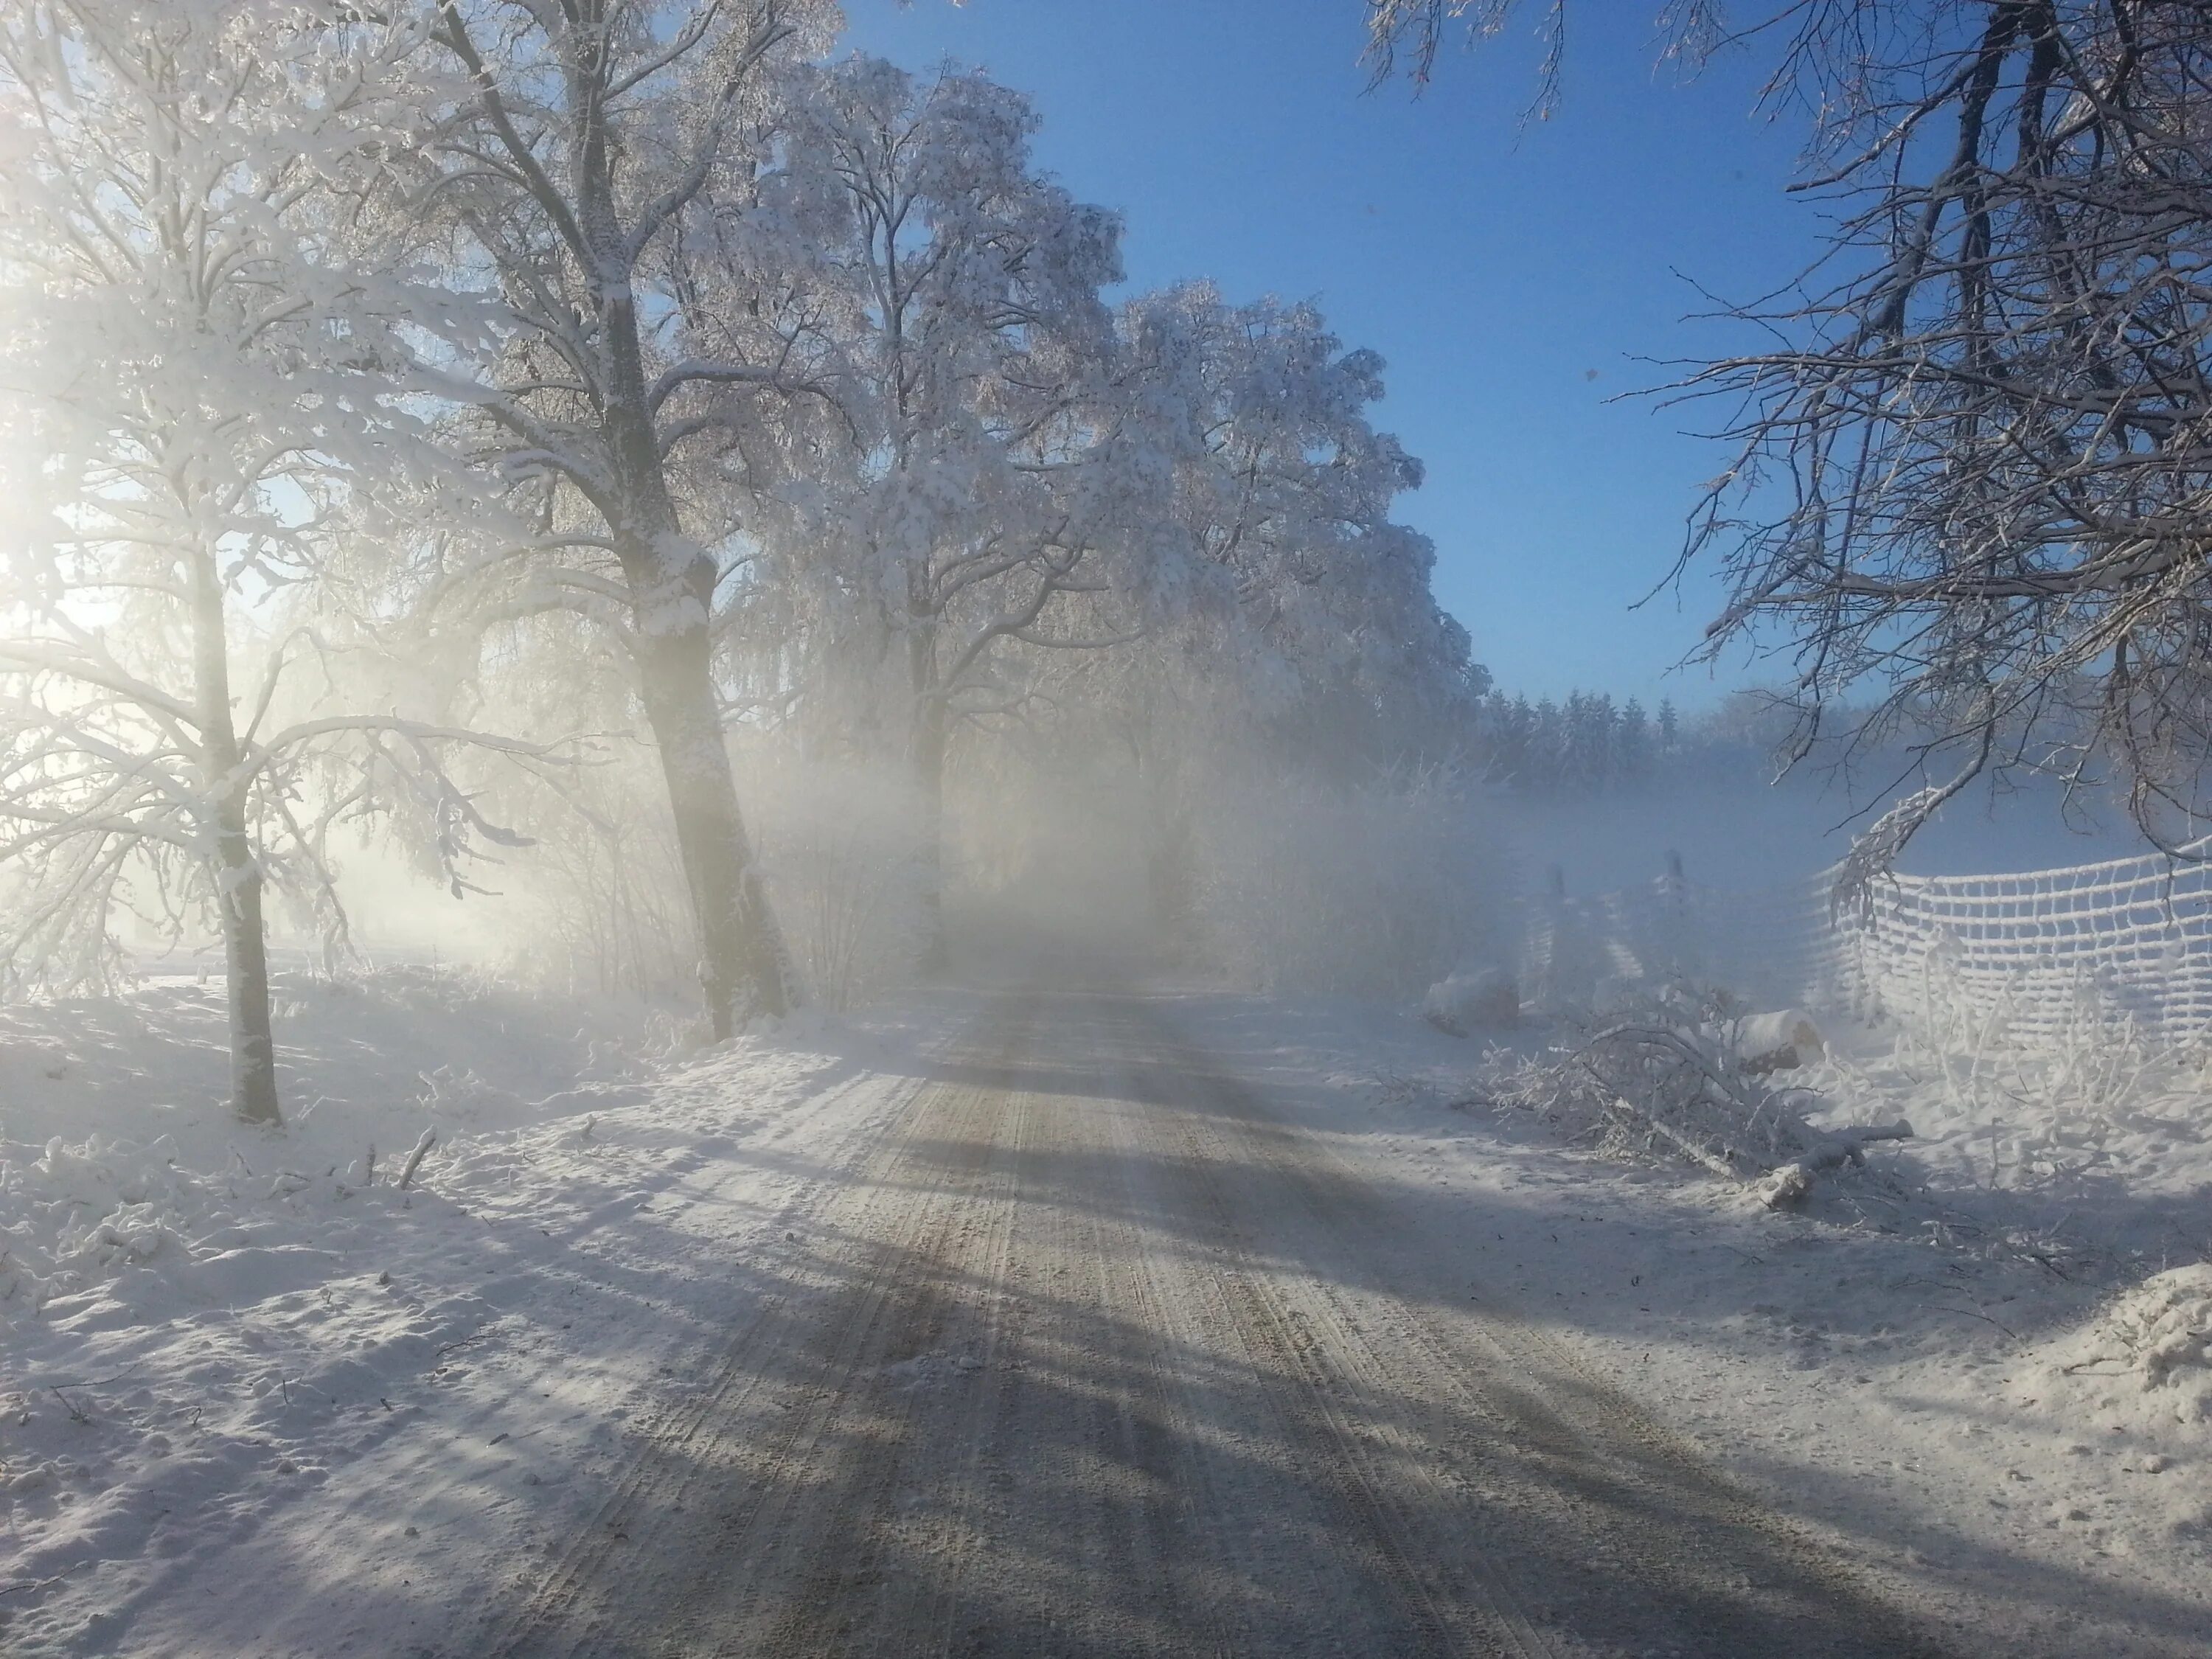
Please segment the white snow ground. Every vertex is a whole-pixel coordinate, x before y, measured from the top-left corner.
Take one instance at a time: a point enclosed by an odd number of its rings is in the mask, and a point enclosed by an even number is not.
[[[2113,1118],[2081,1109],[2079,1095],[2027,1062],[1981,1063],[1978,1087],[1875,1032],[1831,1033],[1844,1055],[1802,1076],[1826,1096],[1822,1127],[1911,1120],[1923,1138],[1869,1159],[1914,1195],[1903,1205],[1876,1202],[1871,1183],[1837,1182],[1807,1215],[1775,1214],[1693,1169],[1619,1163],[1564,1143],[1555,1128],[1524,1113],[1452,1103],[1480,1091],[1481,1043],[1455,1041],[1406,1016],[1340,1006],[1293,1009],[1223,999],[1191,1005],[1194,1032],[1283,1098],[1304,1101],[1310,1126],[1427,1188],[1465,1218],[1470,1291],[1497,1296],[1573,1341],[1761,1494],[1862,1559],[1899,1596],[1953,1620],[1961,1653],[2021,1656],[2212,1655],[2212,1097],[2201,1077],[2151,1079]],[[2004,1101],[1999,1186],[1987,1184],[1987,1099]],[[1549,1040],[1536,1030],[1516,1035],[1522,1050]]]
[[[656,1032],[416,974],[287,992],[283,1033],[295,1122],[282,1136],[255,1133],[227,1118],[220,992],[180,984],[121,1001],[0,1011],[0,1646],[11,1654],[307,1655],[425,1651],[543,1544],[586,1522],[629,1448],[759,1294],[747,1267],[772,1262],[834,1164],[917,1079],[912,1056],[963,1018],[957,1003],[921,1003],[862,1033],[795,1027],[670,1066],[651,1059]],[[425,1125],[441,1135],[408,1193],[389,1184]],[[362,1185],[368,1141],[378,1146],[377,1185]]]
[[[971,1004],[945,994],[838,1029],[807,1022],[679,1060],[668,1032],[423,973],[286,993],[297,1121],[280,1138],[241,1130],[222,1114],[220,1000],[211,988],[169,984],[126,1001],[0,1011],[0,1642],[10,1654],[396,1655],[430,1651],[547,1548],[591,1518],[636,1445],[773,1288],[781,1255],[805,1249],[806,1217],[915,1086]],[[2118,1287],[2203,1255],[2212,1218],[2212,1114],[2187,1077],[2127,1095],[2130,1122],[2100,1114],[2102,1158],[2060,1156],[2084,1131],[2012,1074],[1948,1079],[1870,1039],[1820,1073],[1839,1121],[1911,1116],[1929,1139],[1882,1158],[1921,1194],[1888,1210],[1833,1198],[1802,1218],[1759,1212],[1700,1175],[1602,1161],[1528,1116],[1446,1105],[1468,1093],[1479,1048],[1386,1011],[1206,995],[1179,1000],[1180,1021],[1340,1150],[1445,1207],[1468,1240],[1468,1287],[1549,1322],[1779,1505],[1871,1562],[1897,1592],[1955,1617],[1963,1653],[2171,1655],[2212,1650],[2212,1425],[2195,1419],[2206,1304],[2183,1299],[2160,1333],[2139,1336],[2105,1315]],[[1988,1100],[2027,1095],[1999,1135],[1998,1184],[1984,1180]],[[425,1125],[441,1134],[410,1194],[387,1183]]]

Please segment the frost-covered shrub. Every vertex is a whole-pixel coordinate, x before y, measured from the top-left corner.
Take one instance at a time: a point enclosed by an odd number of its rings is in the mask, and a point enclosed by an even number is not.
[[[2014,1023],[2020,1000],[2009,995],[1973,998],[1933,973],[1925,989],[1893,1003],[1893,1065],[1915,1079],[1913,1117],[1944,1145],[1936,1157],[1971,1184],[2080,1194],[2112,1178],[2117,1170],[2115,1140],[2157,1139],[2160,1121],[2197,1117],[2211,1073],[2203,1046],[2153,1041],[2130,1012],[2087,975],[2077,979],[2071,999],[2028,1032]]]
[[[1476,795],[1456,777],[1425,775],[1355,787],[1305,780],[1229,781],[1208,792],[1191,816],[1189,902],[1198,945],[1221,968],[1242,982],[1268,991],[1412,999],[1453,969],[1507,958],[1499,854]]]
[[[923,935],[922,800],[912,783],[882,769],[818,762],[787,762],[750,769],[756,836],[776,915],[807,997],[834,1012],[857,1005],[905,977],[914,969]]]
[[[519,978],[556,992],[634,998],[651,1004],[696,998],[698,947],[672,823],[654,760],[641,745],[625,744],[564,780],[561,793],[538,790],[509,805],[510,815],[531,826],[532,845],[503,859],[488,920],[506,945],[506,969]]]

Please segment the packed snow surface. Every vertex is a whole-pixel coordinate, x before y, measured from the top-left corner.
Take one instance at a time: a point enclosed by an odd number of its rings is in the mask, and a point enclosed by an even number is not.
[[[840,1026],[810,1019],[690,1055],[650,1023],[521,998],[486,982],[420,974],[287,989],[289,1129],[246,1131],[223,1114],[221,1000],[196,985],[1,1015],[0,1642],[12,1655],[435,1652],[580,1530],[806,1237],[811,1218],[975,1006],[949,992]],[[1416,1012],[1192,994],[1172,1010],[1193,1041],[1279,1103],[1289,1120],[1415,1201],[1452,1207],[1470,1282],[1573,1346],[1772,1504],[1852,1557],[1895,1597],[1954,1624],[1962,1653],[2202,1654],[2212,1620],[2212,1445],[2207,1409],[2209,1118],[2193,1077],[2170,1073],[2093,1114],[2042,1073],[2004,1073],[2011,1114],[1991,1136],[1988,1074],[1943,1067],[1880,1033],[1831,1030],[1819,1062],[1798,1068],[1830,1127],[1910,1116],[1923,1137],[1827,1185],[1803,1215],[1771,1214],[1698,1170],[1606,1158],[1534,1115],[1481,1103],[1478,1046],[1428,1028]],[[405,1191],[397,1176],[427,1129],[437,1137]]]

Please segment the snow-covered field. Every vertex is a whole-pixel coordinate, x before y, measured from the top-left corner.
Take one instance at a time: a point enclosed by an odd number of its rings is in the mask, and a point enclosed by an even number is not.
[[[974,1006],[948,992],[838,1027],[811,1021],[688,1056],[648,1021],[522,998],[477,980],[423,972],[287,989],[293,1127],[264,1137],[224,1115],[221,1009],[213,989],[167,984],[125,1000],[8,1010],[0,1045],[0,1643],[12,1653],[301,1654],[432,1652],[597,1514],[647,1436],[681,1432],[686,1389],[777,1291],[777,1266]],[[1808,1078],[1835,1122],[1911,1117],[1921,1138],[1873,1155],[1877,1179],[1833,1184],[1806,1215],[1771,1214],[1693,1170],[1607,1160],[1532,1115],[1475,1104],[1482,1045],[1443,1036],[1404,1012],[1196,994],[1174,1000],[1176,1022],[1348,1156],[1450,1209],[1476,1285],[1571,1342],[1785,1511],[1839,1542],[1901,1596],[1955,1618],[1965,1652],[2189,1654],[2212,1628],[2212,1270],[2201,1267],[2212,1183],[2212,1121],[2202,1079],[2175,1073],[2095,1114],[2071,1110],[2064,1079],[1942,1069],[1874,1033],[1845,1034]],[[397,1176],[426,1127],[439,1136],[405,1191]]]
[[[1618,811],[1595,810],[1588,797],[1503,797],[1492,804],[1498,830],[1509,840],[1526,890],[1540,893],[1555,866],[1570,895],[1584,896],[1649,882],[1664,872],[1668,851],[1680,854],[1690,880],[1744,890],[1783,886],[1813,876],[1837,862],[1892,797],[1830,776],[1811,765],[1769,784],[1764,758],[1747,755],[1741,775],[1665,782],[1625,799]],[[2030,871],[2136,854],[2144,850],[2140,836],[2116,803],[2069,801],[2056,789],[2033,780],[2003,793],[1972,788],[1953,801],[1910,842],[1899,867],[1915,875],[1964,875]]]

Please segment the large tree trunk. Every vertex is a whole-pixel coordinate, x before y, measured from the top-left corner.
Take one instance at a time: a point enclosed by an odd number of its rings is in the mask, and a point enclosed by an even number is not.
[[[246,783],[240,770],[240,752],[231,712],[226,629],[219,574],[212,555],[192,557],[192,629],[196,711],[201,741],[201,784],[215,805],[215,852],[212,871],[225,950],[234,1111],[248,1122],[274,1124],[281,1121],[274,1063],[269,975],[262,905],[263,881],[246,826]]]
[[[714,1037],[727,1038],[750,1013],[782,1016],[790,1003],[786,955],[754,861],[738,801],[710,675],[710,641],[703,621],[667,632],[642,634],[637,645],[644,704],[659,751],[701,946],[702,988]]]
[[[672,104],[630,106],[623,64],[662,51],[651,29],[604,3],[522,7],[552,58],[541,74],[535,46],[517,46],[507,26],[525,29],[520,15],[502,20],[488,57],[471,37],[475,8],[441,0],[435,33],[477,86],[489,131],[461,134],[447,155],[464,156],[463,174],[504,177],[515,189],[514,217],[543,233],[490,231],[483,243],[507,284],[535,294],[549,247],[564,247],[590,291],[593,327],[560,318],[574,302],[563,295],[532,324],[586,379],[605,450],[605,476],[581,486],[612,537],[632,609],[631,645],[664,773],[701,949],[702,987],[715,1036],[727,1036],[750,1012],[781,1013],[790,1003],[793,979],[750,851],[724,741],[711,667],[712,606],[718,571],[713,556],[684,544],[647,377],[634,276],[645,247],[673,245],[679,216],[712,178],[737,82],[702,105],[680,92]],[[692,64],[694,74],[752,76],[791,30],[790,21],[771,4],[699,9],[659,62]],[[667,195],[641,188],[630,167],[650,149],[658,161],[696,145],[696,166],[665,175]],[[483,156],[471,137],[496,143],[506,161]],[[548,160],[554,142],[565,152],[565,173]],[[677,320],[660,313],[653,329]],[[600,474],[596,464],[570,475]]]
[[[635,615],[634,641],[646,709],[659,750],[701,945],[702,988],[714,1037],[727,1038],[752,1013],[782,1016],[792,1003],[789,960],[757,868],[738,799],[712,677],[711,616],[719,568],[705,552],[686,549],[647,401],[635,303],[626,283],[602,292],[610,374],[603,414],[605,434],[622,479],[624,520],[616,537]],[[600,185],[587,198],[587,222],[613,222],[603,166],[594,161],[585,175]]]

